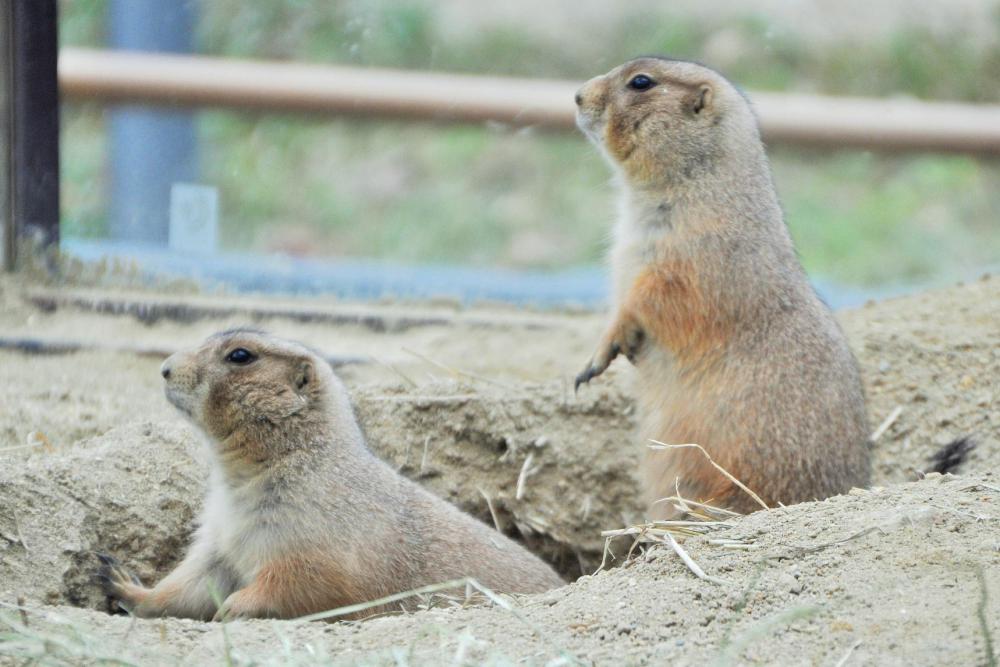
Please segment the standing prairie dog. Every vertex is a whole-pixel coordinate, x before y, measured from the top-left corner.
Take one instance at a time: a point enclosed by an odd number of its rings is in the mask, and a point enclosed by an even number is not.
[[[864,397],[857,364],[831,312],[814,293],[799,262],[782,215],[754,115],[742,94],[720,74],[697,64],[645,56],[588,81],[576,94],[578,126],[600,149],[617,174],[623,195],[611,253],[614,315],[591,360],[575,380],[578,386],[601,374],[620,352],[635,364],[642,442],[702,445],[713,459],[772,506],[828,497],[868,483],[871,463]],[[679,491],[683,497],[749,513],[761,506],[708,463],[702,452],[689,448],[649,451],[643,468],[645,492],[654,518],[672,515],[669,504],[655,502]]]
[[[152,589],[145,588],[112,558],[103,555],[100,576],[106,592],[140,617],[167,615],[203,619],[230,617],[294,617],[379,598],[424,586],[468,576],[501,593],[532,593],[554,588],[563,583],[553,570],[522,547],[395,472],[369,451],[341,382],[322,358],[303,346],[252,330],[236,329],[211,336],[197,349],[176,353],[161,365],[168,399],[203,431],[209,442],[212,460],[205,504],[193,543],[181,564]],[[368,609],[354,618],[390,610],[399,606]]]

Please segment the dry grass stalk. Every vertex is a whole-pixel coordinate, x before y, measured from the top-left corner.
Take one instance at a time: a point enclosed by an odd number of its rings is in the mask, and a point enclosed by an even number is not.
[[[897,406],[874,431],[870,437],[871,442],[874,443],[878,441],[884,434],[895,422],[899,417],[903,410],[903,406]]]
[[[724,508],[717,507],[706,503],[702,503],[688,499],[683,498],[679,495],[662,498],[654,501],[653,505],[665,502],[675,502],[674,507],[689,514],[701,517],[714,515],[718,518],[730,518],[742,516],[740,513]],[[691,509],[692,505],[702,511],[696,511]],[[709,520],[715,520],[715,518],[710,518]]]
[[[850,658],[854,652],[862,642],[862,640],[858,640],[850,646],[846,652],[836,664],[835,667],[844,667],[844,666]]]
[[[406,352],[439,369],[449,373],[457,377],[463,377],[468,379],[485,383],[507,390],[513,390],[513,388],[503,383],[481,375],[468,371],[462,370],[448,366],[412,349],[405,347],[400,348]]]
[[[486,501],[491,516],[495,527],[498,532],[503,532],[503,526],[493,504],[491,497],[487,494],[485,490],[480,487],[477,489]]]
[[[429,435],[425,437],[419,472],[420,476],[424,474],[426,467],[428,458],[430,437]]]
[[[299,617],[292,620],[297,621],[308,621],[323,620],[347,615],[399,601],[412,597],[440,593],[450,590],[461,589],[467,586],[470,581],[467,577],[421,587],[387,596],[376,600],[354,604],[322,612]]]
[[[13,518],[18,540],[26,552],[30,554],[32,550],[28,545],[25,539],[19,522],[16,515],[14,515]]]
[[[466,577],[393,594],[376,600],[346,606],[293,619],[293,622],[306,622],[340,617],[416,596],[420,597],[435,594],[448,597],[448,592],[464,588],[466,602],[471,598],[474,591],[500,608],[511,614],[552,650],[559,653],[564,664],[581,664],[578,659],[549,638],[540,627],[530,621],[511,602],[506,596],[499,595],[472,578]]]
[[[977,522],[992,520],[996,520],[996,518],[988,515],[978,514],[973,513],[946,506],[933,503],[929,503],[929,507],[930,507],[961,516],[971,518]]]
[[[594,573],[595,575],[601,571],[605,569],[607,562],[607,558],[610,553],[611,557],[617,559],[611,549],[611,545],[612,537],[606,537],[605,542],[604,548],[602,554],[602,559],[601,563],[597,569]]]
[[[727,585],[729,582],[723,579],[706,574],[702,569],[679,544],[673,536],[669,532],[665,534],[665,542],[671,546],[675,552],[692,572],[699,578],[720,585]]]
[[[31,443],[3,448],[0,448],[0,453],[29,449],[31,449],[43,446],[44,443],[38,442]]]
[[[834,546],[838,546],[863,537],[875,532],[879,532],[885,534],[886,530],[881,526],[869,526],[841,539],[809,546],[795,545],[789,545],[789,550],[773,556],[767,556],[771,558],[781,558],[817,552]]]
[[[735,477],[714,461],[705,449],[701,446],[693,443],[672,445],[660,442],[655,440],[650,441],[655,444],[649,446],[653,449],[663,450],[668,449],[695,448],[701,451],[707,459],[711,465],[721,472],[724,476],[753,498],[763,509],[770,509],[768,505],[756,494]]]
[[[377,357],[372,356],[372,359],[378,364],[389,370],[393,373],[398,376],[413,388],[418,388],[418,383],[404,373],[395,366]]]
[[[964,487],[958,490],[964,491],[968,491],[979,488],[990,490],[996,492],[1000,492],[1000,487],[995,486],[981,482],[977,482]]]
[[[602,531],[601,536],[605,538],[605,546],[599,571],[605,568],[608,554],[614,555],[610,547],[612,540],[619,537],[635,536],[628,553],[630,557],[637,545],[643,542],[669,545],[691,571],[698,577],[716,584],[727,584],[725,580],[706,574],[680,545],[674,537],[687,537],[710,534],[715,531],[730,528],[736,525],[729,520],[740,515],[731,511],[678,497],[664,498],[657,502],[676,501],[678,509],[682,506],[689,508],[689,513],[695,519],[669,520],[659,520],[612,530]],[[757,547],[734,539],[723,538],[708,541],[712,544],[731,549],[749,549]]]
[[[708,543],[715,546],[719,546],[724,549],[737,550],[755,550],[760,548],[760,545],[743,542],[744,541],[728,538],[720,538],[718,539],[707,539]]]
[[[520,500],[523,498],[526,480],[531,473],[530,467],[533,461],[533,453],[529,453],[524,462],[520,471],[517,482],[515,494],[515,499]]]
[[[679,486],[680,478],[679,476],[675,476],[675,496],[673,497],[676,501],[675,507],[681,511],[687,513],[691,511],[690,507],[682,496]],[[662,501],[662,499],[652,503],[655,504]]]
[[[704,535],[714,531],[732,527],[734,524],[723,521],[707,520],[665,520],[663,521],[654,521],[619,529],[601,531],[601,536],[606,539],[627,536],[648,537],[650,541],[657,542],[668,533],[684,537]]]

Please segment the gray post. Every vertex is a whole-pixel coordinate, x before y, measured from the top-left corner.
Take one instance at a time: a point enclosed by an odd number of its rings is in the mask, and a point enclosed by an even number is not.
[[[6,271],[12,271],[14,267],[14,238],[15,234],[10,195],[11,184],[12,136],[11,102],[12,98],[11,81],[11,63],[9,58],[0,67],[0,266]],[[11,35],[12,9],[11,5],[5,5],[0,10],[0,52],[7,54],[12,53]]]
[[[110,228],[112,237],[120,240],[149,242],[166,246],[169,230],[170,187],[173,183],[198,180],[198,156],[196,131],[193,113],[136,105],[122,105],[112,110],[110,121]],[[110,46],[115,49],[185,53],[192,50],[197,0],[110,0],[108,18]]]
[[[2,111],[0,118],[3,133],[1,170],[4,181],[0,193],[3,208],[1,241],[4,268],[11,270],[16,263],[16,253],[21,239],[28,239],[46,247],[57,245],[59,238],[59,98],[57,79],[57,8],[55,0],[14,0],[2,4],[2,45],[5,55],[2,59]]]

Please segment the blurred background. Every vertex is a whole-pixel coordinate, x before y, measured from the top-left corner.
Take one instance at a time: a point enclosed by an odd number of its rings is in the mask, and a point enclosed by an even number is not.
[[[296,280],[263,278],[230,285],[238,289],[326,292],[350,296],[449,296],[461,298],[509,298],[520,302],[600,304],[606,290],[602,265],[616,205],[607,167],[579,133],[493,123],[446,123],[218,110],[181,111],[68,100],[62,108],[61,179],[63,248],[93,257],[120,243],[153,248],[165,246],[171,183],[194,183],[193,201],[218,219],[214,242],[220,258],[239,257],[234,274],[272,262]],[[703,61],[748,90],[997,103],[1000,99],[1000,0],[847,0],[840,2],[765,0],[607,3],[595,0],[476,2],[456,0],[285,0],[173,2],[150,0],[59,0],[59,46],[183,51],[215,56],[582,81],[636,55],[650,53]],[[807,270],[832,305],[854,305],[868,298],[972,277],[1000,263],[1000,160],[969,155],[810,149],[781,144],[768,150],[788,222]],[[320,270],[337,265],[374,278],[368,288]],[[475,290],[476,277],[484,274],[507,287]],[[170,266],[169,255],[153,252],[146,263]]]

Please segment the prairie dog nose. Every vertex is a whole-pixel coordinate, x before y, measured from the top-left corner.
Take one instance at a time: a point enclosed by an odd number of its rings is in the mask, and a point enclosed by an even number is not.
[[[176,352],[165,359],[161,365],[160,370],[161,376],[166,380],[170,380],[173,370],[179,365],[184,365],[179,363],[184,361],[183,352]]]
[[[606,84],[603,76],[596,76],[584,83],[577,91],[574,98],[578,107],[601,105]]]

